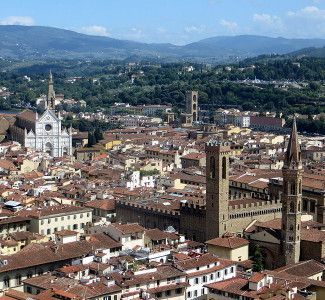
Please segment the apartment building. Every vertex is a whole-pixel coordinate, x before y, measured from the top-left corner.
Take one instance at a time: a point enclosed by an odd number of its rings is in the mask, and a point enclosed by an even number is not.
[[[46,206],[48,207],[26,209],[20,213],[31,218],[30,223],[29,230],[36,233],[50,237],[54,238],[56,232],[64,230],[73,230],[81,234],[85,233],[84,232],[84,227],[92,222],[92,209],[87,207],[82,207],[63,205],[58,206]]]
[[[187,288],[187,299],[197,299],[207,294],[207,289],[205,285],[212,283],[221,281],[232,278],[236,276],[236,262],[228,260],[219,258],[210,253],[206,253],[195,257],[182,260],[176,263],[176,267],[181,270],[186,274],[189,285]]]

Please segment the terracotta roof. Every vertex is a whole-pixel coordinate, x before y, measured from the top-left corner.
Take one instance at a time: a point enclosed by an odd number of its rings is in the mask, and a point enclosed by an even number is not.
[[[244,246],[248,245],[249,243],[246,239],[239,237],[219,237],[217,238],[216,238],[206,241],[206,244],[225,248],[234,249]]]
[[[104,210],[111,211],[115,210],[115,200],[113,199],[104,199],[102,200],[95,200],[89,201],[84,204],[84,206],[99,209]]]
[[[176,234],[165,232],[160,230],[160,229],[154,228],[156,229],[151,229],[146,231],[145,234],[148,237],[152,240],[156,241],[161,240],[167,239],[178,240],[179,238],[180,237]]]
[[[70,236],[74,235],[74,236],[78,234],[78,232],[70,230],[60,230],[62,231],[57,231],[55,234],[59,236]]]
[[[36,120],[36,113],[28,109],[27,109],[23,111],[17,115],[17,118],[26,120],[35,122]]]
[[[112,226],[116,228],[118,230],[123,234],[130,234],[135,233],[142,232],[146,231],[144,230],[146,229],[137,223],[121,224],[117,223],[113,223],[109,225]]]
[[[304,261],[296,263],[297,264],[291,264],[274,270],[274,271],[280,274],[281,273],[285,273],[290,274],[296,276],[306,277],[310,277],[318,273],[323,273],[325,270],[325,265],[321,263],[314,260],[307,260],[309,261]]]

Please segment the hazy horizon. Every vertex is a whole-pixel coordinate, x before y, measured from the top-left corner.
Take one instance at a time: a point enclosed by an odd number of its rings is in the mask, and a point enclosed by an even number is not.
[[[290,38],[325,38],[325,0],[282,1],[278,0],[199,0],[141,0],[137,1],[127,0],[116,1],[110,0],[72,0],[68,1],[58,0],[54,3],[49,1],[33,0],[26,1],[16,0],[12,0],[1,3],[0,20],[0,25],[32,25],[53,27],[70,30],[91,35],[104,36],[113,38],[151,43],[169,43],[181,45],[216,36],[253,35]]]

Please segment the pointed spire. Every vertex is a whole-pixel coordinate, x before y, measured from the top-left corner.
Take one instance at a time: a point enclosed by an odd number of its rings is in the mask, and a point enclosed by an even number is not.
[[[48,87],[48,91],[46,104],[46,108],[49,109],[54,109],[55,107],[55,94],[53,84],[53,78],[51,70],[50,71],[49,76]]]
[[[296,122],[296,118],[294,116],[293,122],[292,129],[288,145],[287,150],[285,155],[284,166],[288,167],[292,165],[298,166],[301,162],[301,153],[298,139],[298,135]]]

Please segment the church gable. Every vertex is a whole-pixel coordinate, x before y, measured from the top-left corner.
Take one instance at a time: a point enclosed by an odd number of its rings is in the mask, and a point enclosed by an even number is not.
[[[31,130],[30,130],[27,135],[27,137],[28,137],[31,138],[29,137],[35,138],[35,135],[33,131]]]
[[[46,110],[43,114],[38,120],[38,122],[59,122],[59,118],[56,116],[54,112],[50,110]]]

